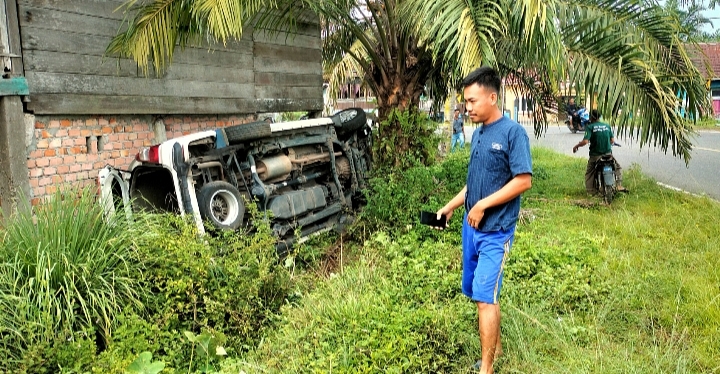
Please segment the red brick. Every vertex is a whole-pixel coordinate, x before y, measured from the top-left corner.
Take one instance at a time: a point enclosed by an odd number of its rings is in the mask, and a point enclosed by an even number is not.
[[[32,177],[38,177],[42,176],[43,172],[43,169],[38,167],[35,167],[29,170],[29,176]]]
[[[73,182],[77,180],[77,174],[66,174],[65,177],[65,181],[68,182]]]
[[[98,124],[98,123],[97,119],[93,118],[90,118],[85,120],[85,125],[89,127],[97,126]]]
[[[104,167],[105,166],[105,162],[99,161],[100,162],[95,162],[93,165],[93,169],[98,170]]]
[[[49,177],[43,177],[45,178],[40,178],[38,183],[40,187],[41,186],[45,186],[48,185],[52,183],[52,179]]]
[[[81,136],[81,130],[73,128],[68,130],[68,136],[72,137],[76,137]]]
[[[48,158],[40,158],[36,159],[36,165],[39,167],[44,167],[49,165],[50,163]]]
[[[61,120],[60,122],[60,126],[64,128],[66,128],[71,127],[71,123],[72,124],[70,120]]]
[[[113,150],[111,154],[113,158],[119,158],[120,156],[120,151],[118,150],[114,151]]]
[[[50,140],[49,147],[52,148],[57,148],[61,146],[62,144],[62,140],[57,138]]]
[[[134,140],[132,143],[134,148],[139,148],[143,147],[144,144],[142,140]]]
[[[81,138],[77,138],[74,140],[74,144],[77,146],[81,146],[81,147],[86,145],[86,138],[82,137]]]
[[[40,137],[44,139],[46,139],[52,137],[52,135],[48,132],[45,130],[41,130],[40,133]]]
[[[73,156],[66,156],[64,157],[63,158],[63,164],[69,165],[75,162],[75,157]]]
[[[37,129],[45,129],[46,127],[47,126],[43,123],[38,121],[36,121],[34,125],[34,128]]]
[[[117,122],[116,118],[110,118],[108,122],[110,123],[108,124],[112,124],[117,123]]]
[[[46,140],[39,140],[37,144],[37,148],[48,148],[49,146],[49,142]]]
[[[59,129],[61,130],[57,130],[57,133],[56,131],[55,136],[60,138],[68,136],[68,130],[66,129]]]
[[[43,169],[43,174],[47,176],[54,175],[57,173],[57,169],[54,167],[48,167]]]
[[[49,123],[48,128],[59,128],[60,126],[60,121],[55,120],[51,120]]]
[[[125,149],[120,151],[120,157],[128,157],[130,154],[129,150]]]
[[[46,187],[46,194],[54,194],[57,190],[57,186],[53,185],[50,185]]]
[[[45,188],[43,187],[37,187],[33,189],[33,195],[39,197],[33,198],[30,203],[34,206],[38,205],[42,201],[41,197],[45,195]]]
[[[62,140],[62,144],[60,144],[64,147],[71,147],[74,145],[75,141],[72,139],[67,138]]]
[[[106,126],[110,123],[109,122],[107,119],[103,118],[98,118],[98,124],[101,126]]]
[[[84,171],[77,173],[77,176],[78,180],[84,180],[89,178],[89,175],[87,171]]]
[[[86,162],[87,160],[87,154],[80,154],[75,157],[75,162],[80,162],[78,163]]]
[[[66,154],[67,152],[67,148],[60,148],[58,149],[57,150],[57,155],[61,156]]]
[[[93,164],[91,163],[86,163],[82,164],[82,170],[84,171],[88,171],[93,169]]]
[[[29,185],[33,188],[37,187],[39,186],[39,182],[38,178],[34,178],[34,177],[29,179]]]
[[[63,163],[63,162],[62,158],[56,157],[55,158],[51,158],[49,161],[49,165],[53,166],[62,165]]]
[[[65,174],[69,173],[70,169],[70,166],[68,165],[61,165],[57,167],[57,172],[60,174]]]
[[[109,134],[113,132],[113,129],[110,127],[102,127],[101,129],[101,133],[104,134]]]
[[[53,149],[46,149],[44,152],[44,156],[47,157],[54,157],[56,155],[56,151]]]
[[[131,133],[127,134],[127,139],[130,140],[134,140],[138,139],[138,134],[136,133]]]
[[[93,134],[92,131],[93,130],[84,129],[82,130],[80,130],[80,136],[85,137],[91,136]]]
[[[92,162],[96,161],[100,158],[99,157],[97,153],[89,153],[87,156],[87,161]]]
[[[53,182],[53,184],[57,185],[63,182],[64,181],[64,177],[56,174],[51,177]]]
[[[80,164],[74,164],[70,165],[70,172],[72,173],[76,173],[80,171],[82,169]]]
[[[36,163],[34,159],[30,159],[26,162],[28,169],[31,169],[35,167],[36,165]]]

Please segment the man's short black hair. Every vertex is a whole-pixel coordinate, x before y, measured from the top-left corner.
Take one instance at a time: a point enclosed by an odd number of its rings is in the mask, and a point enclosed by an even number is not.
[[[590,122],[596,122],[599,120],[600,116],[600,115],[597,109],[593,109],[590,111],[589,118]]]
[[[501,78],[496,70],[488,66],[483,66],[469,73],[463,80],[461,84],[462,88],[465,88],[474,84],[477,84],[482,87],[493,90],[499,94],[501,85]]]

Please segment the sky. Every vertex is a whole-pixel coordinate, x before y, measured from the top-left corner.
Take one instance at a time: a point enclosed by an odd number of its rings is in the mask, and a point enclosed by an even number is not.
[[[704,16],[708,18],[712,21],[713,25],[712,27],[708,25],[706,25],[702,30],[711,33],[715,31],[712,29],[720,29],[720,6],[716,6],[716,8],[711,10],[708,10],[704,12]]]

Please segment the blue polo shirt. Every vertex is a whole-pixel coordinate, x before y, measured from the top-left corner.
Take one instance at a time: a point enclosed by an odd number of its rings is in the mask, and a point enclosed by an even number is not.
[[[479,127],[473,132],[471,144],[471,152],[467,178],[467,190],[465,198],[465,207],[467,213],[480,200],[499,190],[517,175],[532,173],[532,166],[528,134],[523,127],[518,123],[505,116],[496,121]],[[497,231],[501,229],[506,230],[515,226],[519,214],[520,204],[520,196],[504,204],[487,209],[478,229],[484,232]]]

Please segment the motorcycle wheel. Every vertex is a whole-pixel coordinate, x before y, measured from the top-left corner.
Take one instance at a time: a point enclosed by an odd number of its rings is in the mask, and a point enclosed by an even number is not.
[[[614,197],[614,186],[609,186],[603,183],[602,184],[603,190],[602,190],[604,202],[609,205],[611,204]]]

